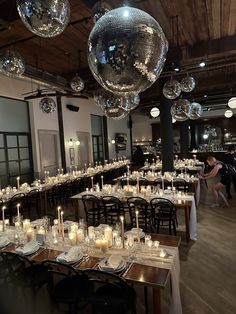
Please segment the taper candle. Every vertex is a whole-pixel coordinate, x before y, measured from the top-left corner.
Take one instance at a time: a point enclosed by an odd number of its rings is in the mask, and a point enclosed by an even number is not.
[[[101,176],[101,186],[103,191],[103,183],[104,185],[103,180],[103,176]]]
[[[16,178],[17,184],[17,190],[19,190],[20,186],[20,177],[18,177]]]
[[[92,191],[94,187],[93,182],[93,175],[91,178],[91,183]]]
[[[20,214],[19,207],[20,209],[20,205],[18,202],[17,207],[17,220],[19,224],[20,222]]]
[[[136,220],[137,234],[137,238],[139,244],[140,242],[140,238],[139,223],[138,217],[139,215],[139,211],[137,210],[135,212],[136,216]]]
[[[122,243],[122,247],[125,248],[124,239],[124,217],[122,216],[120,216],[121,226],[121,231]]]
[[[60,213],[61,207],[59,206],[57,207],[58,221],[58,232],[60,235],[61,231],[61,226]]]
[[[4,233],[5,229],[5,214],[6,206],[3,206],[2,209],[2,230]]]
[[[64,213],[62,210],[60,214],[61,218],[61,225],[62,237],[63,243],[64,241],[64,228],[63,217]]]

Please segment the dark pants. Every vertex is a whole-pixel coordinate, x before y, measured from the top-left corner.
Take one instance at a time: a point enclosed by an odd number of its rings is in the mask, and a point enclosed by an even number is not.
[[[233,182],[235,193],[236,191],[236,175],[235,175],[231,176],[231,178],[230,183],[226,185],[226,192],[229,198],[231,195],[230,191],[231,187],[231,182]]]

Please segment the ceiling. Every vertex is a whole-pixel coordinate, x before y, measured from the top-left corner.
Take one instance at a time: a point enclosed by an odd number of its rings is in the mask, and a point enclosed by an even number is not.
[[[179,60],[181,68],[180,72],[175,74],[177,79],[181,77],[188,72],[193,74],[197,81],[197,86],[192,97],[203,102],[221,102],[236,91],[236,0],[131,0],[127,1],[109,0],[108,2],[115,8],[125,3],[144,10],[152,15],[160,24],[169,42],[170,47],[167,57],[167,62],[161,77],[169,77],[173,71],[173,63]],[[14,48],[19,51],[24,58],[28,66],[28,76],[38,76],[39,79],[46,75],[48,80],[55,78],[65,85],[78,72],[80,76],[84,78],[86,84],[85,93],[90,95],[98,87],[89,70],[87,60],[87,40],[93,25],[91,9],[96,0],[70,0],[71,10],[70,24],[60,36],[48,39],[39,37],[28,31],[21,21],[17,13],[15,0],[0,0],[0,51],[9,48]],[[154,102],[159,102],[161,80],[158,80],[153,86],[141,95],[142,108],[148,107]],[[203,57],[208,64],[202,70],[198,65]]]

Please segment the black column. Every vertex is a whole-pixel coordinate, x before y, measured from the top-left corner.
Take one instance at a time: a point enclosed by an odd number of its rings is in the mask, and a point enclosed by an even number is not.
[[[104,143],[104,157],[105,157],[104,159],[109,161],[109,155],[108,140],[108,132],[107,121],[107,117],[105,116],[103,116],[103,127]]]
[[[172,102],[163,96],[161,90],[160,107],[160,131],[161,135],[162,157],[162,172],[169,171],[174,171],[173,156],[173,129],[171,111]]]
[[[61,157],[61,161],[62,167],[66,173],[66,162],[65,147],[64,130],[63,121],[62,106],[61,101],[61,97],[59,94],[56,98],[57,104],[58,117],[59,135],[60,145]]]
[[[132,126],[133,122],[132,124],[132,118],[130,114],[129,115],[128,126],[130,133],[129,131],[130,135],[130,143],[131,157],[131,161],[133,157],[133,141]]]
[[[192,150],[197,148],[196,136],[197,134],[196,129],[196,125],[194,121],[190,121],[190,126],[191,140],[190,149]]]
[[[188,130],[189,124],[189,120],[181,122],[180,127],[180,145],[181,157],[183,158],[187,158],[188,156],[188,151],[189,133],[189,128]]]

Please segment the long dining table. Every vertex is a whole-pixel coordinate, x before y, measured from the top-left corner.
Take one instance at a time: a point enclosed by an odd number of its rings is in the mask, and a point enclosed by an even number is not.
[[[132,284],[146,287],[152,289],[152,298],[153,314],[162,314],[162,293],[167,287],[169,282],[171,286],[170,293],[170,313],[178,314],[182,314],[182,310],[179,289],[179,255],[178,248],[180,244],[180,237],[165,235],[151,234],[152,240],[160,242],[160,246],[166,248],[167,252],[174,252],[175,256],[175,262],[170,265],[164,260],[160,261],[155,252],[154,255],[150,255],[150,259],[145,253],[146,260],[143,262],[136,261],[132,262],[122,276],[126,281]],[[38,252],[28,256],[31,261],[38,263],[48,260],[55,260],[58,255],[62,252],[61,248],[56,249],[54,248],[45,248],[41,247]],[[81,270],[92,268],[97,268],[98,262],[102,259],[92,254],[85,259],[72,266],[76,269]],[[0,251],[14,252],[16,248],[16,244],[12,243],[5,248],[0,249]],[[169,255],[171,257],[173,253]]]

